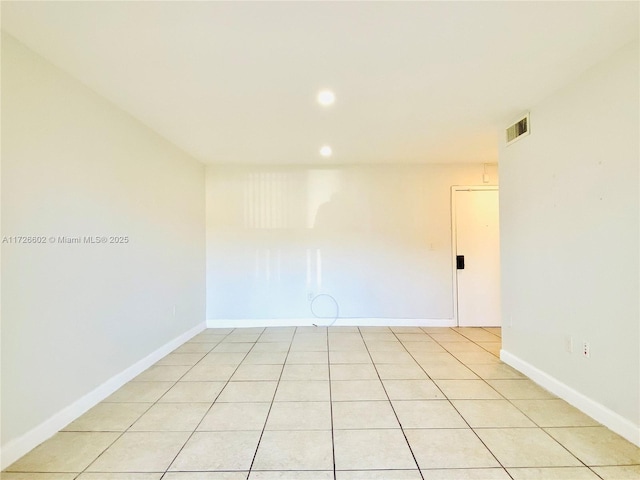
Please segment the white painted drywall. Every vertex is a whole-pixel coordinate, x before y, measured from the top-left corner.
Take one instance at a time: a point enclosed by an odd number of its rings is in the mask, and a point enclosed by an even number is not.
[[[123,112],[6,35],[2,37],[2,236],[115,236],[129,236],[128,244],[2,244],[2,446],[15,441],[106,381],[205,320],[205,242],[204,167]]]
[[[390,319],[452,320],[453,316],[450,193],[451,185],[482,184],[483,165],[455,165],[295,167],[207,167],[207,317],[209,325],[226,324],[274,324],[264,320],[311,319],[309,296],[324,293],[332,295],[339,304],[340,317]],[[326,317],[335,316],[335,305],[324,296],[314,306],[316,313]],[[497,170],[488,168],[489,178],[494,185],[497,181]]]
[[[582,76],[530,110],[531,134],[505,148],[503,139],[500,151],[503,350],[619,416],[635,428],[636,441],[640,442],[640,320],[638,297],[639,287],[639,104],[638,45],[636,41],[586,72]],[[583,358],[580,353],[583,340],[590,342],[591,358]],[[573,353],[566,352],[565,341],[568,336],[573,339]]]

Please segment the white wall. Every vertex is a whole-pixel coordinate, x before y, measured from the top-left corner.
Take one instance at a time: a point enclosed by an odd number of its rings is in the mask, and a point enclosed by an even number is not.
[[[483,165],[466,165],[291,167],[207,167],[207,317],[210,325],[281,324],[311,321],[309,295],[331,294],[339,304],[340,318],[386,319],[450,324],[453,314],[450,191],[452,185],[482,184]],[[313,307],[319,316],[333,317],[337,311],[329,298],[320,297]],[[493,185],[497,180],[497,169],[487,169]]]
[[[639,104],[638,45],[636,41],[531,109],[531,135],[500,149],[502,278],[504,358],[628,438],[640,444],[640,318],[638,298],[639,286]],[[585,340],[591,344],[591,358],[580,356],[580,343]],[[574,353],[565,352],[565,337],[573,337]]]
[[[205,252],[204,167],[122,111],[43,60],[9,36],[2,36],[2,236],[30,235],[47,237],[106,235],[129,236],[129,243],[120,245],[2,244],[2,437],[3,453],[26,435],[105,382],[205,320]]]

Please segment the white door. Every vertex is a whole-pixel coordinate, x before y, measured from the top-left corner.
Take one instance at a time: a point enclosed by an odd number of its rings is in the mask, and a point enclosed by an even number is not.
[[[459,326],[500,326],[500,268],[499,245],[499,197],[497,187],[452,187],[455,223],[454,262],[457,286],[457,313]]]

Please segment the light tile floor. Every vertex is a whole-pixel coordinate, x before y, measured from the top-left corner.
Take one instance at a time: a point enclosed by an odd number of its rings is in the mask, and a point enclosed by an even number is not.
[[[285,328],[211,329],[197,335],[3,472],[3,480],[276,480],[386,480],[541,479],[640,479],[640,450],[499,361],[500,328],[291,327]]]

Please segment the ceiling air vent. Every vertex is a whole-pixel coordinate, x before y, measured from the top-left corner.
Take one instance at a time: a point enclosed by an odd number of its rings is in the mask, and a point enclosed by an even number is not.
[[[506,129],[506,144],[508,145],[514,142],[523,136],[529,135],[530,131],[529,113],[528,113]]]

